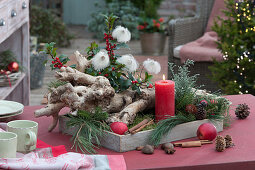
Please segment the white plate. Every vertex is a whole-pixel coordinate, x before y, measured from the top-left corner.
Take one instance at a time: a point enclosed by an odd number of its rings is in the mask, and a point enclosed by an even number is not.
[[[2,100],[0,100],[0,116],[8,115],[11,114],[15,114],[21,112],[23,112],[24,105],[20,103],[12,101]]]
[[[0,119],[3,119],[15,116],[19,115],[23,113],[23,110],[19,111],[21,112],[12,113],[14,114],[2,115],[1,114]]]

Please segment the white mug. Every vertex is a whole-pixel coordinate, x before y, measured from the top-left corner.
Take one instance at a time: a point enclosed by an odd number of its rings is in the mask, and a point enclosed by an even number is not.
[[[17,142],[17,135],[15,133],[9,132],[0,132],[0,158],[16,158]]]
[[[12,132],[17,134],[17,138],[18,142],[17,147],[17,152],[19,152],[26,153],[34,150],[35,148],[36,150],[37,135],[38,127],[38,123],[33,121],[27,120],[16,120],[7,123],[7,130],[8,132]]]

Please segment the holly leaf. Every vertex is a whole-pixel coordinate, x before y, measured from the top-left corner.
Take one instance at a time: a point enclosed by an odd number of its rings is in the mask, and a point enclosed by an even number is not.
[[[76,68],[76,64],[73,64],[68,67],[75,68]]]
[[[120,90],[123,91],[127,89],[131,86],[131,81],[129,79],[125,79],[122,77],[119,78]]]
[[[145,77],[144,81],[147,82],[149,81],[150,82],[153,77],[153,76],[149,74],[146,72],[145,73]]]
[[[125,48],[129,48],[129,46],[125,43],[120,43],[116,45],[116,49]]]
[[[128,73],[128,76],[131,81],[134,81],[135,80],[132,74],[130,73]]]
[[[112,44],[116,44],[117,42],[117,40],[113,39],[114,40],[110,40],[108,41]]]

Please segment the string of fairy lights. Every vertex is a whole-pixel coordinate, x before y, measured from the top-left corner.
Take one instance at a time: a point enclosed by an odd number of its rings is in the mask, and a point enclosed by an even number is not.
[[[250,32],[251,31],[255,32],[255,27],[253,22],[250,21],[254,20],[255,13],[254,8],[255,10],[255,0],[239,0],[239,2],[236,2],[235,5],[237,22],[239,23],[241,27],[240,32],[241,34]],[[242,85],[239,85],[239,94],[248,93],[250,92],[246,89],[247,85],[244,80],[248,78],[245,74],[245,65],[241,63],[247,62],[255,64],[255,54],[251,54],[248,50],[244,49],[243,52],[239,52],[240,56],[241,57],[237,57],[236,62],[236,67],[233,71],[237,78],[234,82],[234,83],[243,82]],[[223,60],[228,60],[228,56],[229,58],[228,52],[225,52],[223,56]],[[255,49],[255,45],[252,46],[252,51],[254,51]],[[241,46],[240,48],[242,49],[245,47]],[[231,46],[234,47],[234,45]]]
[[[250,0],[249,1],[245,0],[248,2],[246,5],[243,5],[244,0],[239,0],[239,2],[236,2],[235,7],[237,11],[237,22],[238,22],[242,25],[243,29],[244,30],[240,30],[240,33],[251,31],[255,31],[255,26],[252,25],[252,22],[250,22],[250,25],[249,23],[245,25],[244,24],[245,19],[248,19],[246,20],[251,21],[252,17],[253,16],[255,15],[254,6],[255,8],[255,0],[253,2]]]

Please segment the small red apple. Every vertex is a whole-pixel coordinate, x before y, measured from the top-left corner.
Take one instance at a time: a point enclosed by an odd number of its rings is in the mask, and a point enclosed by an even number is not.
[[[111,130],[115,133],[121,135],[123,135],[128,129],[127,125],[125,123],[121,122],[113,122],[110,126]]]
[[[213,124],[209,123],[204,123],[200,125],[197,131],[197,137],[201,140],[209,140],[211,141],[215,139],[217,135],[217,131],[215,126]]]
[[[18,72],[19,68],[19,64],[16,62],[11,62],[8,66],[8,70],[12,72]]]

